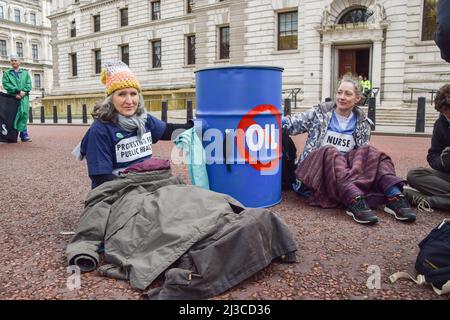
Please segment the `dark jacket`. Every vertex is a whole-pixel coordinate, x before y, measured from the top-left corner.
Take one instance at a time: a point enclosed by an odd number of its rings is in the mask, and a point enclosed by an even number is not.
[[[445,169],[443,165],[440,157],[442,152],[446,147],[450,146],[450,125],[446,117],[441,114],[434,124],[434,127],[431,144],[431,147],[428,151],[427,160],[429,164],[433,169],[445,172],[449,172],[449,170]]]
[[[173,177],[169,170],[139,173],[130,172],[113,181],[109,181],[89,192],[85,204],[85,210],[73,239],[67,248],[67,256],[69,264],[78,264],[77,256],[89,257],[94,267],[100,263],[98,251],[100,246],[104,242],[104,262],[109,264],[99,268],[100,274],[116,278],[129,280],[132,287],[144,290],[162,273],[167,269],[164,285],[148,292],[148,299],[199,299],[208,298],[223,292],[247,278],[268,265],[274,258],[281,257],[288,262],[295,261],[296,244],[285,223],[273,213],[265,209],[247,209],[237,201],[227,195],[185,184],[178,178]]]
[[[437,20],[437,29],[435,35],[435,41],[437,45],[441,51],[441,56],[445,61],[450,62],[450,0],[440,0],[438,5]]]

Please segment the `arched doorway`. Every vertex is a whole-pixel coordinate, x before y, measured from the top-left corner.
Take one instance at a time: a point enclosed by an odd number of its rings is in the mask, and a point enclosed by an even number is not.
[[[370,48],[358,48],[338,49],[338,78],[341,78],[345,74],[351,73],[352,75],[365,77],[370,79]],[[367,23],[368,19],[373,15],[373,11],[368,8],[361,6],[353,6],[342,12],[342,14],[337,19],[337,25],[356,24],[363,24]]]
[[[342,0],[334,0],[328,5],[324,6],[321,24],[318,29],[321,34],[322,54],[322,89],[321,100],[333,96],[338,80],[347,72],[357,75],[366,76],[372,83],[372,87],[379,87],[382,94],[381,82],[382,58],[382,51],[384,39],[384,31],[389,24],[383,7],[377,9],[378,1],[372,0],[353,1],[353,5],[343,9]],[[377,101],[380,102],[381,95],[377,95]]]

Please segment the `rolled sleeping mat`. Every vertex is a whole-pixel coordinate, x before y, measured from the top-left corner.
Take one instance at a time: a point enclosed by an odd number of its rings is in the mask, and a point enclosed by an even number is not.
[[[79,267],[82,273],[83,272],[90,272],[96,269],[98,264],[97,260],[91,256],[87,255],[76,255],[72,260],[73,264]]]

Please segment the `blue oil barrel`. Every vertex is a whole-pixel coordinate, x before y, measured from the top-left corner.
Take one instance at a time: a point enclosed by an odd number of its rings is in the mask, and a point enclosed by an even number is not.
[[[196,71],[196,118],[202,121],[202,139],[205,150],[208,176],[211,190],[230,195],[248,207],[256,208],[273,206],[281,201],[281,128],[282,74],[283,68],[268,66],[229,66],[225,67],[204,68]]]

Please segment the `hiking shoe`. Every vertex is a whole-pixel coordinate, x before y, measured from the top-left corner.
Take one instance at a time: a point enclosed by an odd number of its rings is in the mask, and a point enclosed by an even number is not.
[[[412,210],[408,201],[402,193],[398,195],[393,197],[387,198],[387,202],[385,206],[384,211],[393,215],[394,215],[397,220],[402,221],[408,222],[412,222],[416,220],[416,213]]]
[[[374,212],[371,210],[363,196],[358,196],[353,199],[351,204],[346,208],[346,213],[351,216],[352,216],[354,220],[358,223],[365,224],[374,224],[378,222],[378,219]]]
[[[429,200],[429,197],[425,195],[417,190],[410,187],[405,186],[403,189],[403,194],[412,206],[416,206],[419,211],[424,212],[428,212],[430,213],[434,211],[431,207]]]
[[[32,142],[32,140],[30,136],[29,136],[27,131],[22,131],[24,132],[20,132],[19,134],[22,142]]]

